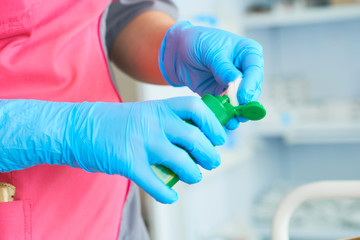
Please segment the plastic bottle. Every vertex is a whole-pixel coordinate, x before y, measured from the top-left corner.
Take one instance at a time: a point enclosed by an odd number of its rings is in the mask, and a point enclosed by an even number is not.
[[[246,105],[236,106],[231,105],[229,97],[227,95],[219,96],[221,95],[214,96],[207,94],[201,98],[207,106],[212,110],[217,118],[223,126],[232,118],[235,116],[242,116],[249,120],[259,120],[265,117],[266,111],[262,105],[258,102],[254,101],[247,104]],[[178,181],[179,177],[169,169],[161,165],[152,165],[151,167],[156,175],[166,184],[170,187],[174,186]]]

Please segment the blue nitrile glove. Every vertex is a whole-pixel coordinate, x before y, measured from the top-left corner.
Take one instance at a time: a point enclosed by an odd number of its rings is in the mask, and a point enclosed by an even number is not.
[[[0,100],[0,171],[4,172],[21,169],[40,164],[53,164],[68,165],[81,168],[91,172],[101,172],[109,174],[119,174],[132,180],[160,202],[171,203],[177,200],[177,194],[157,177],[149,165],[160,164],[166,166],[179,176],[182,181],[189,183],[195,183],[200,181],[202,177],[200,171],[194,160],[205,169],[210,170],[220,165],[220,158],[212,144],[219,145],[224,144],[226,135],[224,129],[211,111],[199,98],[191,97],[183,97],[157,101],[130,103],[61,103],[30,100]],[[191,120],[197,127],[187,123],[183,120]],[[194,158],[193,161],[187,152]]]
[[[213,28],[194,26],[188,22],[180,22],[168,30],[160,48],[159,57],[159,64],[162,74],[169,84],[176,86],[187,86],[192,90],[202,96],[208,93],[214,95],[222,94],[228,88],[228,83],[233,81],[242,76],[242,80],[237,93],[237,97],[240,104],[245,104],[251,101],[257,100],[260,94],[264,71],[264,63],[262,51],[262,47],[255,41],[221,30]],[[240,118],[234,118],[225,126],[230,129],[235,129],[238,125]]]

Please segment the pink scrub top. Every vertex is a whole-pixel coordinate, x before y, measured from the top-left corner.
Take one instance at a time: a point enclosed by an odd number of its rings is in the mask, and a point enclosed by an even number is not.
[[[109,2],[104,0],[0,0],[0,99],[33,99],[64,102],[99,101],[110,102],[120,102],[121,98],[115,89],[109,74],[107,59],[103,51],[99,33],[99,24],[102,13]],[[119,232],[122,212],[130,186],[130,180],[120,176],[112,176],[100,173],[89,173],[83,170],[64,166],[39,165],[27,169],[0,174],[0,182],[10,183],[16,187],[15,202],[0,203],[0,239],[28,240],[33,239],[88,239],[117,239]]]

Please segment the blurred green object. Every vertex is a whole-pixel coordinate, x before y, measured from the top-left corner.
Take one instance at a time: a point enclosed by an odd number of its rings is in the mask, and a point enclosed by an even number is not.
[[[235,116],[243,117],[249,120],[259,120],[265,117],[266,111],[262,105],[259,102],[253,101],[245,105],[235,106],[231,105],[229,98],[226,94],[222,96],[218,95],[215,97],[207,93],[202,99],[205,103],[214,113],[220,122],[223,126],[232,118]]]
[[[221,95],[214,96],[207,94],[201,98],[207,106],[212,110],[217,118],[224,127],[228,121],[235,116],[240,116],[252,121],[260,120],[264,118],[266,114],[266,110],[259,102],[253,101],[245,105],[235,106],[231,105],[229,97],[227,95],[219,96]],[[151,167],[156,175],[166,184],[170,187],[174,186],[178,181],[179,177],[169,169],[161,165],[152,165]]]

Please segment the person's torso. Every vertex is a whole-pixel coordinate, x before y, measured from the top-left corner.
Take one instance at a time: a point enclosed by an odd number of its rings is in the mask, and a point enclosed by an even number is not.
[[[103,51],[99,31],[99,22],[103,11],[109,2],[105,0],[81,0],[77,1],[63,0],[58,1],[30,0],[0,0],[0,99],[33,99],[64,102],[99,101],[110,102],[120,102],[121,100],[110,78],[106,57]],[[100,173],[89,173],[84,170],[63,166],[40,165],[23,170],[0,174],[0,182],[8,182],[17,188],[14,203],[0,203],[0,239],[116,239],[119,229],[122,209],[130,186],[129,180],[119,176],[111,176]]]

